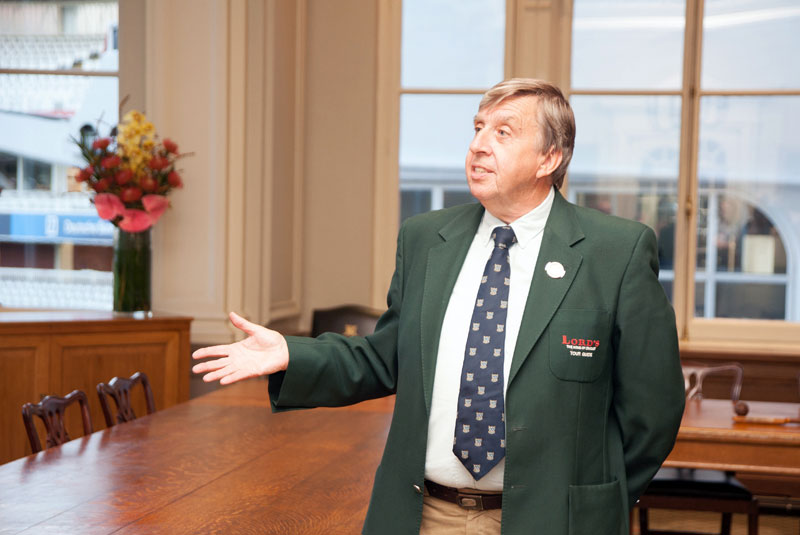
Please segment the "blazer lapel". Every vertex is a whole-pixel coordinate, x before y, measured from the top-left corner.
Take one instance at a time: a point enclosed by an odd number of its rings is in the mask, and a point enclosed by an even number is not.
[[[582,262],[582,255],[573,249],[573,245],[583,239],[584,235],[576,219],[573,206],[566,201],[558,191],[556,193],[551,212],[545,227],[541,246],[523,316],[508,379],[510,383],[540,337],[561,303],[573,281]],[[563,266],[565,273],[562,278],[553,278],[546,273],[545,265],[550,262],[558,262]]]
[[[426,408],[430,412],[433,383],[441,328],[449,299],[461,268],[483,214],[483,207],[476,203],[474,208],[461,214],[438,231],[442,242],[429,248],[423,292],[420,318],[422,374]]]

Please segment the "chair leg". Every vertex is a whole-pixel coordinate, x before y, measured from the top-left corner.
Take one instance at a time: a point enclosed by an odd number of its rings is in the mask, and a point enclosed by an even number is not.
[[[730,535],[732,520],[732,513],[722,513],[721,528],[720,535]]]
[[[748,515],[748,535],[758,535],[758,513],[752,513]]]
[[[639,507],[638,512],[639,517],[640,535],[649,535],[648,517],[648,509]]]

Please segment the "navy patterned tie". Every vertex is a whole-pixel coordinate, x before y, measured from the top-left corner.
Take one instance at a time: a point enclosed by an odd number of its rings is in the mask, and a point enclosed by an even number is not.
[[[477,296],[468,334],[462,371],[453,452],[477,481],[488,473],[505,455],[504,380],[503,370],[505,334],[510,279],[509,248],[516,240],[513,229],[508,225],[494,228],[492,235],[495,246],[486,265]]]

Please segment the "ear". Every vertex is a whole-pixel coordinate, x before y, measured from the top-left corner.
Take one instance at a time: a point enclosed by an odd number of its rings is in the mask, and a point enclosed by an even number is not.
[[[551,147],[547,154],[543,158],[537,171],[536,176],[538,178],[549,176],[558,168],[562,161],[563,157],[562,151],[554,148],[556,147]]]

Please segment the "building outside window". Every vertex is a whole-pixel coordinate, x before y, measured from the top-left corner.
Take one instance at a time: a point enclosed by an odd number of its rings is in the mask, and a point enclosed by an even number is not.
[[[86,124],[105,133],[118,120],[118,3],[114,1],[48,1],[28,2],[0,0],[0,306],[7,308],[112,309],[111,270],[113,225],[98,218],[85,187],[75,181],[76,167],[82,165],[79,153],[70,139]]]

